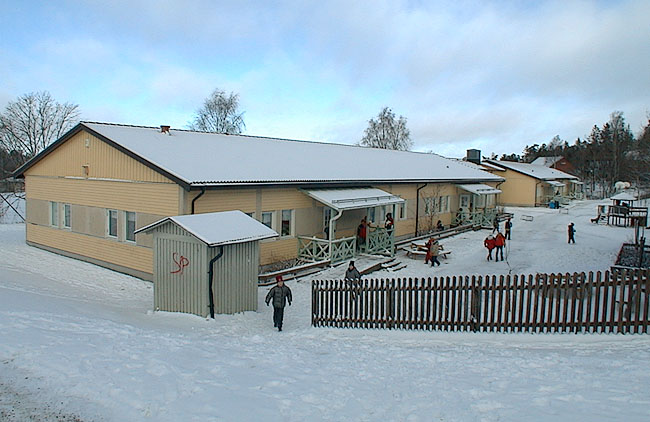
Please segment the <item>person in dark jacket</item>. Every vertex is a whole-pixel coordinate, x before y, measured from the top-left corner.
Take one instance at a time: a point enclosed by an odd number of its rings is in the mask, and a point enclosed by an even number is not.
[[[568,226],[568,243],[574,243],[575,245],[575,240],[574,235],[576,231],[574,227],[574,223],[572,221]]]
[[[508,218],[505,223],[505,236],[507,240],[511,240],[511,233],[512,223],[510,218]]]
[[[274,327],[278,327],[278,331],[282,331],[284,309],[287,302],[291,307],[292,299],[292,293],[288,286],[284,285],[283,277],[279,275],[276,278],[277,283],[267,294],[265,301],[268,307],[270,301],[273,301],[274,314],[273,315]]]
[[[438,220],[436,226],[436,230],[438,231],[442,231],[444,230],[444,226],[441,221],[442,220]]]
[[[394,220],[392,216],[392,213],[387,213],[386,216],[385,227],[386,229],[390,234],[393,230],[394,224]]]
[[[361,280],[361,276],[360,272],[356,269],[354,261],[350,261],[348,269],[346,271],[345,276],[345,280],[354,282],[359,281]]]

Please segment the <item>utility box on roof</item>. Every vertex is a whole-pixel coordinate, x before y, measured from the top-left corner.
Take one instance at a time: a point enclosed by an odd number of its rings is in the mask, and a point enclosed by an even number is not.
[[[259,254],[259,240],[279,236],[276,232],[240,211],[223,212],[168,217],[135,231],[153,234],[154,255],[153,266],[154,296],[154,310],[189,313],[205,316],[221,313],[229,314],[257,309]]]

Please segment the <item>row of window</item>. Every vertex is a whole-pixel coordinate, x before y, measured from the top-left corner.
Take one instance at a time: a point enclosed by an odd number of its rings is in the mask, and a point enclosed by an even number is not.
[[[424,208],[424,215],[430,215],[448,213],[450,208],[450,204],[449,195],[444,196],[430,197],[423,198]]]
[[[268,227],[279,232],[281,236],[293,236],[295,231],[294,226],[294,210],[282,210],[280,211],[268,211],[262,212],[259,221]],[[246,213],[253,218],[255,218],[255,213]],[[279,225],[276,221],[279,215]]]
[[[118,213],[122,212],[124,215],[124,240],[131,242],[135,242],[136,219],[136,213],[128,211],[120,211],[113,209],[106,209],[106,237],[118,239]],[[50,202],[50,224],[52,227],[72,229],[72,208],[71,204],[54,202]],[[61,209],[61,215],[59,212]]]

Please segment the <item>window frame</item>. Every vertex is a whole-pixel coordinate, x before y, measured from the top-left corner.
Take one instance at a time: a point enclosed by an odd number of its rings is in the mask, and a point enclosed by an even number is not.
[[[398,204],[397,210],[398,214],[398,220],[405,220],[408,218],[407,207],[407,201],[405,198],[404,202]]]
[[[62,227],[66,229],[71,229],[71,204],[67,203],[63,204],[62,223]]]
[[[106,236],[109,238],[114,239],[118,239],[119,229],[119,215],[118,210],[114,209],[107,209],[106,218],[107,216],[106,231]],[[115,235],[111,235],[111,215],[114,211],[115,215]]]
[[[280,211],[280,223],[279,227],[280,231],[280,237],[290,237],[294,235],[294,209],[285,209]],[[288,227],[288,233],[286,234],[284,233],[285,223],[285,212],[289,212]]]
[[[124,238],[125,242],[136,243],[136,238],[135,231],[137,228],[137,213],[134,211],[124,211]],[[129,239],[129,215],[133,215],[133,239]]]
[[[54,201],[50,201],[49,214],[49,222],[51,227],[56,227],[58,228],[60,223],[59,218],[59,203]]]
[[[272,211],[263,211],[261,214],[260,218],[260,222],[266,226],[273,230],[274,222],[274,214],[276,214]],[[265,214],[266,215],[270,215],[270,225],[267,225],[264,221]]]

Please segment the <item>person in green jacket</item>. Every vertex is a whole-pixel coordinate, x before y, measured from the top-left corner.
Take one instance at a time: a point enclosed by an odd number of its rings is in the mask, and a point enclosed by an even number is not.
[[[292,299],[292,294],[290,288],[284,284],[283,277],[279,275],[275,278],[277,283],[268,293],[265,300],[267,307],[272,299],[274,311],[273,315],[274,327],[278,327],[278,331],[282,331],[284,309],[287,302],[291,307]]]

